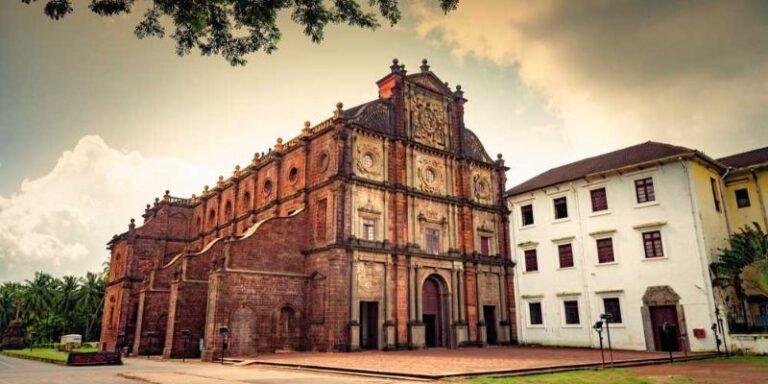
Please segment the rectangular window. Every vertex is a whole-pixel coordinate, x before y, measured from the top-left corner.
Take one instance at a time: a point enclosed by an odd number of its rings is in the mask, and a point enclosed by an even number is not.
[[[580,324],[578,305],[578,301],[572,300],[564,301],[565,322],[570,325],[575,324]]]
[[[655,195],[653,181],[651,177],[635,180],[635,187],[636,191],[637,203],[643,203],[655,201]]]
[[[613,249],[612,238],[596,239],[598,258],[598,263],[609,263],[615,261]]]
[[[489,255],[490,253],[490,237],[486,236],[481,236],[480,238],[481,254],[484,255]]]
[[[646,258],[664,257],[663,251],[662,242],[660,231],[652,231],[643,233],[643,239],[645,251]]]
[[[590,191],[590,194],[593,212],[603,211],[608,209],[607,197],[605,188],[595,189]]]
[[[316,239],[319,241],[326,241],[326,223],[327,199],[322,199],[318,201],[315,220],[316,232]]]
[[[375,220],[371,219],[364,218],[362,221],[362,238],[365,240],[374,241],[376,236],[375,237],[376,224]]]
[[[710,178],[710,181],[713,198],[714,204],[716,211],[720,212],[721,210],[721,204],[718,191],[718,186],[717,182],[714,178]]]
[[[735,196],[737,204],[737,207],[740,208],[750,207],[750,201],[749,194],[747,189],[737,189],[739,190],[735,190]]]
[[[612,315],[610,322],[613,323],[622,323],[621,311],[620,307],[619,298],[603,298],[604,309],[604,313]]]
[[[555,219],[562,219],[568,217],[568,213],[567,202],[566,197],[561,197],[553,200],[555,212]]]
[[[573,267],[574,265],[572,249],[572,244],[564,244],[558,246],[558,250],[559,258],[560,268],[564,268]]]
[[[531,250],[527,250],[524,252],[525,262],[525,267],[527,272],[534,271],[538,271],[537,256],[536,250],[534,249],[529,249]]]
[[[542,307],[540,302],[529,302],[530,325],[543,325]]]
[[[535,224],[534,223],[533,206],[530,204],[521,207],[522,224],[523,226]]]
[[[427,253],[437,255],[440,251],[440,232],[438,229],[430,228],[426,228],[425,233],[425,244]]]

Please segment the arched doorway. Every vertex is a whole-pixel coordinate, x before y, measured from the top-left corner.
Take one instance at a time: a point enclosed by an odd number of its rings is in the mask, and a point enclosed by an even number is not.
[[[446,290],[444,285],[438,276],[430,276],[424,282],[422,289],[422,322],[424,323],[425,341],[426,347],[447,347],[446,338],[447,327],[446,323],[447,317],[445,313],[446,307],[444,298]]]
[[[278,321],[278,341],[276,349],[281,350],[292,350],[296,349],[296,343],[298,338],[296,314],[293,308],[287,305],[281,308]]]

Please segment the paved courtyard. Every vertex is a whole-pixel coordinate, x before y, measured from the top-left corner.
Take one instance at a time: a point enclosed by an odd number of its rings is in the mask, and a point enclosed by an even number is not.
[[[124,359],[123,366],[71,367],[8,357],[0,355],[0,384],[80,384],[85,383],[108,384],[236,384],[248,383],[253,384],[281,383],[292,384],[355,384],[359,383],[382,384],[403,383],[398,380],[342,375],[256,366],[241,367],[221,365],[196,361],[187,362],[133,358]]]
[[[486,372],[533,369],[568,365],[601,363],[601,355],[599,350],[575,348],[520,347],[490,347],[486,348],[434,349],[415,351],[396,351],[392,352],[370,351],[355,353],[310,353],[304,352],[267,354],[251,358],[259,362],[306,366],[382,372],[395,374],[400,373],[419,375],[456,375]],[[669,357],[666,353],[638,351],[613,351],[613,357],[615,362]],[[610,359],[606,350],[606,360]]]

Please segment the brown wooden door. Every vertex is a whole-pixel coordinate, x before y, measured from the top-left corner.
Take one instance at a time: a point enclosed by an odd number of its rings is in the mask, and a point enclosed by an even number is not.
[[[442,316],[441,312],[439,288],[436,281],[430,278],[425,281],[423,288],[423,293],[422,320],[425,325],[425,343],[427,347],[440,347],[444,346],[442,340]]]
[[[658,306],[650,307],[650,312],[654,338],[655,348],[658,351],[680,351],[679,340],[680,332],[677,317],[676,306],[668,305],[670,306]],[[665,323],[669,323],[673,329],[668,335],[663,329]]]

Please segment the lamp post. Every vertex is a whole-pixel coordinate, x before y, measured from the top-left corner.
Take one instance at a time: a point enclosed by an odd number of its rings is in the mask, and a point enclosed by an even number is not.
[[[181,334],[183,337],[183,347],[182,358],[182,362],[185,362],[185,360],[187,352],[187,342],[190,335],[190,331],[187,329],[183,329],[182,331],[181,329]]]
[[[593,329],[598,333],[599,339],[599,343],[600,347],[602,364],[602,368],[605,368],[605,358],[603,346],[603,340],[602,331],[603,321],[598,321],[594,323]]]
[[[219,331],[222,337],[222,342],[221,361],[222,366],[224,362],[225,349],[226,351],[227,345],[227,338],[229,331],[228,327],[226,325],[222,325],[221,327],[220,325]]]
[[[614,361],[613,357],[611,340],[610,331],[610,325],[609,327],[610,322],[613,318],[613,315],[609,313],[605,313],[600,315],[600,317],[605,323],[608,346],[610,359],[611,367],[613,367]]]

